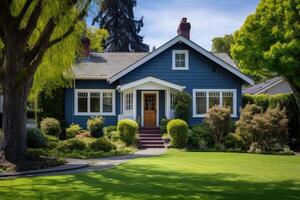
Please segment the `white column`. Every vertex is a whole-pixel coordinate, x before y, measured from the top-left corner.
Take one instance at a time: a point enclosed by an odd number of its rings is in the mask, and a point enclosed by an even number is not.
[[[166,107],[166,118],[170,119],[170,91],[169,87],[166,91],[165,89],[166,93],[165,91],[166,97],[166,105],[165,103]]]
[[[135,88],[133,91],[133,119],[136,120],[137,114],[137,92]]]

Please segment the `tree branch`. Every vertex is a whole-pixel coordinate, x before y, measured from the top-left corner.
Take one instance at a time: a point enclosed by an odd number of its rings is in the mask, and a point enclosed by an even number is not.
[[[19,27],[20,25],[20,24],[23,18],[28,10],[30,6],[33,1],[34,0],[26,0],[26,2],[25,2],[21,11],[17,18],[17,23]]]
[[[29,39],[37,24],[37,23],[42,11],[42,0],[38,0],[38,1],[35,6],[29,18],[25,28],[21,31],[21,36],[23,40],[22,41],[24,45]]]

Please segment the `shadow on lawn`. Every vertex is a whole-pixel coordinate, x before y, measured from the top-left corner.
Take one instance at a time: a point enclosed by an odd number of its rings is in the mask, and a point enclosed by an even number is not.
[[[288,200],[299,199],[300,195],[300,183],[290,180],[279,182],[257,182],[249,177],[243,177],[235,174],[221,173],[216,173],[204,174],[199,172],[191,173],[163,171],[154,165],[149,166],[132,164],[130,165],[123,165],[110,170],[85,174],[63,176],[63,178],[55,176],[26,179],[24,184],[5,186],[0,186],[0,195],[2,197],[11,195],[26,199],[26,197],[30,199],[93,199],[193,199],[226,200],[243,199],[256,200],[261,199],[265,200],[272,199]]]

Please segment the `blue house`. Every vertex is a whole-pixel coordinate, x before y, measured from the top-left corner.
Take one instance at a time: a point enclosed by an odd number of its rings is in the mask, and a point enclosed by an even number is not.
[[[241,72],[239,70],[231,59],[225,54],[214,54],[202,48],[190,40],[190,25],[184,17],[178,27],[178,35],[154,51],[149,53],[89,53],[88,58],[82,60],[77,64],[73,68],[75,79],[73,88],[65,89],[65,117],[68,124],[75,123],[79,124],[84,128],[89,117],[99,115],[105,117],[105,125],[116,125],[118,120],[127,118],[136,120],[140,123],[142,127],[158,127],[161,117],[174,118],[174,98],[176,93],[180,91],[186,91],[192,96],[192,102],[190,106],[190,125],[198,124],[204,119],[207,112],[213,105],[230,106],[232,118],[239,118],[241,107],[242,85],[246,83],[254,85],[253,80]]]

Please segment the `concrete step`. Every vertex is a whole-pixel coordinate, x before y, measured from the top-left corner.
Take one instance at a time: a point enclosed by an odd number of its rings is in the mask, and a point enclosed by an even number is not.
[[[147,144],[152,144],[150,145],[155,144],[159,144],[164,145],[164,141],[150,140],[143,140],[138,142],[140,143],[138,144],[142,145]]]
[[[162,137],[139,137],[139,140],[163,140]]]
[[[139,137],[160,137],[161,139],[161,135],[159,134],[139,134]]]
[[[139,145],[139,149],[152,148],[165,148],[165,146],[161,144],[141,144],[143,145]]]

